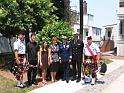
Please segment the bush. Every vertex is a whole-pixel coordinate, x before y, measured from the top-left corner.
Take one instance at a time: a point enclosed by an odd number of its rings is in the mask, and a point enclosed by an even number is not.
[[[61,42],[61,39],[62,35],[66,35],[68,37],[68,41],[72,40],[73,38],[72,34],[73,30],[69,25],[67,22],[63,21],[53,21],[53,22],[49,24],[42,29],[42,31],[39,31],[37,36],[38,38],[38,42],[40,42],[44,40],[47,40],[50,44],[51,36],[54,35],[57,37],[57,41],[60,42]]]
[[[106,58],[102,58],[101,61],[104,63],[108,64],[112,62],[112,60]]]

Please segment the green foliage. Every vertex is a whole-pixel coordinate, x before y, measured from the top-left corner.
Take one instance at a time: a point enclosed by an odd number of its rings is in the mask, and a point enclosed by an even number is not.
[[[73,30],[69,25],[67,22],[61,21],[53,21],[53,22],[47,25],[43,28],[41,32],[38,32],[38,36],[37,34],[38,40],[39,42],[45,40],[46,40],[50,43],[51,36],[54,35],[57,37],[59,43],[60,41],[61,43],[61,39],[62,35],[66,35],[68,37],[69,41],[73,38],[72,35]]]
[[[52,5],[54,4],[49,1],[51,0],[0,0],[0,33],[2,33],[5,37],[9,38],[16,35],[20,30],[26,31],[30,31],[31,30],[33,32],[41,31],[44,26],[49,23],[53,20],[57,18],[53,13],[54,9],[55,10],[57,9]]]
[[[113,62],[113,61],[107,58],[101,58],[100,62],[101,61],[103,63],[109,64],[109,63]]]

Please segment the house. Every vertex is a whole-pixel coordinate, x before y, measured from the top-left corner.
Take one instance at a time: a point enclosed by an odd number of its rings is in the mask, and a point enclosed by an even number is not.
[[[84,8],[83,13],[83,40],[85,43],[87,36],[92,36],[93,38],[93,42],[94,42],[99,45],[100,45],[101,37],[101,31],[102,29],[98,27],[94,26],[94,15],[87,13],[87,3],[85,0],[83,4],[83,10]],[[74,30],[74,31],[79,33],[80,31],[80,13],[74,10],[73,10],[76,16],[75,17],[76,20],[71,22],[73,23],[71,25]]]
[[[124,45],[124,0],[118,0],[117,5],[117,14],[118,20],[117,24],[118,26],[117,39],[117,56],[124,56],[124,47],[123,49]]]
[[[104,34],[103,40],[103,44],[101,48],[101,51],[104,52],[111,51],[112,50],[116,50],[117,46],[117,30],[118,32],[117,26],[119,25],[115,24],[113,24],[109,25],[103,26],[103,29],[105,33]]]

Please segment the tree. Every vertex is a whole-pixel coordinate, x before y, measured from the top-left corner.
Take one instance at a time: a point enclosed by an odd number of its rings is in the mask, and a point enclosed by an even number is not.
[[[55,18],[57,17],[53,14],[51,13],[56,9],[53,5],[49,0],[0,0],[0,12],[1,10],[0,15],[1,15],[0,18],[0,32],[6,37],[8,37],[8,34],[14,36],[18,33],[15,32],[18,30],[22,30],[27,31],[31,30],[32,32],[41,31],[41,30],[46,24],[50,22]]]
[[[38,32],[37,38],[38,36],[38,41],[40,42],[44,40],[46,40],[50,43],[51,36],[54,35],[57,37],[59,43],[60,41],[61,43],[61,39],[62,35],[66,35],[68,37],[69,41],[73,38],[72,34],[73,30],[69,25],[67,22],[63,21],[54,21],[54,22],[47,25],[41,30],[43,31]]]
[[[29,34],[29,31],[36,32],[41,31],[44,26],[49,23],[53,21],[52,20],[56,19],[56,17],[53,13],[54,9],[55,10],[57,9],[52,5],[54,4],[49,1],[51,0],[0,0],[0,33],[4,36],[10,39],[11,37],[15,37],[20,30],[22,30],[26,32],[26,36],[27,38]],[[29,40],[29,38],[26,39]]]
[[[70,10],[69,3],[70,5],[70,0],[51,0],[54,4],[54,5],[57,9],[57,10],[53,12],[59,17],[60,20],[64,19],[63,20],[69,21],[69,17],[70,13],[69,8]]]

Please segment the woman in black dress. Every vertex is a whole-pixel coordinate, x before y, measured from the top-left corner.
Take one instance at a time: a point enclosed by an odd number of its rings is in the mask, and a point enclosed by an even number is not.
[[[49,56],[49,50],[47,41],[43,41],[42,45],[41,45],[39,54],[41,69],[42,67],[42,82],[46,84],[47,83],[46,80],[47,69],[49,64],[48,60]]]

